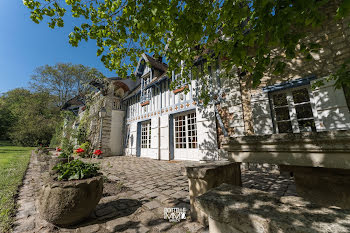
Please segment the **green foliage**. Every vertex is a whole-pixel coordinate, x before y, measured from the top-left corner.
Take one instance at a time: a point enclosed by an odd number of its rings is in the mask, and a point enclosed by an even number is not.
[[[349,88],[350,88],[350,59],[349,59],[345,61],[335,73],[331,75],[331,78],[335,80],[336,80],[335,86],[336,88],[340,88],[345,86]]]
[[[78,95],[82,95],[83,96],[93,90],[89,82],[96,78],[104,78],[103,74],[98,71],[94,68],[87,67],[82,65],[74,65],[70,63],[58,63],[53,66],[47,65],[36,68],[34,75],[32,75],[30,84],[33,89],[40,92],[47,92],[56,97],[56,105],[61,107],[69,100],[74,97]]]
[[[9,138],[9,134],[11,126],[12,127],[16,120],[14,116],[9,109],[4,106],[5,104],[0,97],[0,132],[2,132],[0,135],[0,140],[8,140]]]
[[[74,147],[71,141],[66,137],[64,139],[63,137],[62,144],[62,154],[61,152],[62,157],[66,157],[70,156],[73,152],[73,149]]]
[[[55,132],[52,137],[50,142],[50,146],[51,148],[60,147],[62,143],[63,137],[64,123],[64,119],[62,119],[57,125],[55,131]],[[63,118],[62,115],[61,117]]]
[[[63,152],[59,154],[61,155],[58,156],[58,158],[74,158],[70,156],[72,155],[68,154],[67,154]]]
[[[4,118],[9,117],[7,122],[4,123],[5,131],[0,131],[6,134],[14,144],[28,146],[36,146],[42,144],[48,146],[57,124],[60,121],[59,108],[54,105],[55,97],[46,92],[35,92],[33,93],[28,90],[19,88],[9,91],[0,97],[1,108],[0,115],[1,120],[1,112],[5,112]]]
[[[327,0],[290,1],[254,0],[219,1],[205,0],[201,1],[163,0],[150,0],[146,1],[134,0],[117,1],[109,0],[100,1],[78,0],[70,0],[59,2],[55,0],[23,0],[24,4],[31,10],[31,19],[38,24],[45,17],[50,18],[49,27],[63,27],[63,17],[69,10],[73,17],[82,18],[81,26],[75,26],[69,37],[70,44],[77,47],[82,40],[94,39],[98,47],[97,52],[105,66],[111,70],[115,70],[119,77],[125,77],[129,74],[133,75],[133,69],[137,65],[138,59],[143,52],[153,53],[158,56],[165,56],[169,64],[169,72],[173,71],[177,73],[182,69],[179,65],[182,60],[188,65],[183,69],[184,80],[177,80],[189,82],[188,74],[192,66],[194,60],[200,56],[210,64],[219,54],[223,59],[221,68],[229,72],[234,66],[251,75],[250,80],[255,86],[259,84],[264,72],[272,69],[277,74],[283,72],[285,65],[285,60],[280,57],[274,57],[270,51],[275,48],[280,48],[280,52],[286,54],[288,60],[298,55],[303,55],[307,58],[311,58],[310,52],[317,50],[318,44],[300,41],[313,29],[320,26],[326,18],[323,8],[329,8],[329,4],[337,4],[330,16],[337,19],[350,15],[350,0],[333,1]],[[125,64],[124,60],[130,60],[132,64]],[[205,75],[199,77],[205,80]],[[207,98],[203,93],[203,98]]]
[[[98,164],[90,163],[85,163],[80,160],[73,160],[68,163],[62,164],[61,163],[55,166],[53,169],[58,171],[58,180],[78,180],[90,178],[99,175],[99,168]]]
[[[62,114],[63,122],[63,127],[61,137],[61,143],[63,147],[63,143],[65,139],[69,141],[70,138],[75,139],[77,134],[75,129],[73,129],[73,125],[75,121],[76,122],[78,118],[78,116],[74,115],[75,114],[70,111],[62,111],[61,114]],[[73,153],[73,148],[72,151],[69,153]],[[66,143],[68,141],[64,142]],[[63,136],[64,134],[64,138]]]
[[[22,180],[29,162],[30,158],[30,151],[34,148],[26,147],[16,147],[12,145],[8,142],[0,141],[0,204],[0,232],[10,232],[12,224],[14,220],[16,206],[15,199],[16,195],[18,191],[18,186],[22,184]]]
[[[81,117],[80,123],[77,130],[76,136],[78,144],[81,144],[87,141],[88,139],[88,130],[90,121],[89,120],[89,107],[86,107],[85,111],[84,112],[82,119]]]
[[[314,83],[312,87],[313,88],[319,87],[325,84],[323,81],[327,81],[328,82],[333,80],[335,81],[335,85],[334,86],[336,89],[345,88],[348,90],[350,87],[350,59],[348,59],[342,64],[341,65],[336,72],[327,77],[325,80],[319,80]]]

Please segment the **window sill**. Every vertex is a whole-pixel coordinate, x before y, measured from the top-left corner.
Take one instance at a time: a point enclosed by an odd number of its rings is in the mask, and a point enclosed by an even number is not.
[[[175,90],[173,90],[173,93],[176,94],[180,92],[185,91],[183,90],[189,86],[186,86],[188,85],[184,86]]]
[[[150,104],[150,103],[149,99],[148,101],[146,101],[142,103],[141,102],[141,106],[145,106]]]

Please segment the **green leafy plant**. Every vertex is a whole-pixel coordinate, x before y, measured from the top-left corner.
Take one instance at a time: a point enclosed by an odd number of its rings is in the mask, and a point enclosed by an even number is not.
[[[72,158],[70,154],[65,154],[67,153],[63,152],[57,157],[60,158],[69,158],[67,159],[73,158],[73,156]]]
[[[92,163],[85,163],[80,160],[73,160],[68,163],[64,164],[60,163],[53,168],[53,170],[57,170],[58,174],[57,180],[80,180],[89,178],[94,177],[100,174],[99,171],[100,169],[98,164]]]

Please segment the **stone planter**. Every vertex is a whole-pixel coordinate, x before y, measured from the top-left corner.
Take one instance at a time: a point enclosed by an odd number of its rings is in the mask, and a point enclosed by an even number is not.
[[[103,177],[100,176],[95,177],[83,180],[61,181],[52,181],[46,184],[41,190],[39,196],[39,212],[41,217],[49,222],[59,226],[65,226],[74,225],[90,215],[90,214],[95,208],[102,196],[103,188]]]

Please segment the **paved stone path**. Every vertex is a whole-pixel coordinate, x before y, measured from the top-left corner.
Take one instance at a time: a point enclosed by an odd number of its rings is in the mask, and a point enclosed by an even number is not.
[[[183,166],[197,162],[160,161],[148,159],[129,157],[111,157],[98,160],[93,158],[91,162],[100,162],[104,174],[108,179],[105,186],[104,195],[93,214],[81,224],[71,228],[59,228],[48,223],[40,218],[37,212],[37,204],[36,199],[40,188],[43,184],[40,173],[40,165],[33,155],[23,184],[21,188],[18,200],[19,207],[14,228],[14,232],[104,232],[207,232],[207,229],[197,222],[191,222],[189,218],[179,223],[171,223],[163,219],[164,207],[175,207],[190,209],[187,179],[182,172]],[[243,171],[242,176],[243,186],[273,192],[277,195],[295,195],[295,188],[292,179],[288,179],[273,173],[266,173],[251,171]]]

